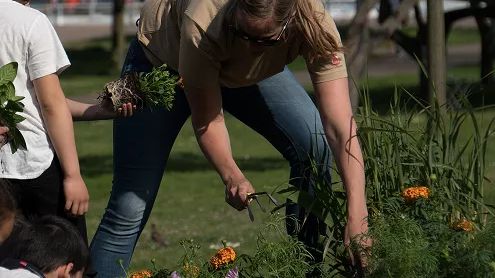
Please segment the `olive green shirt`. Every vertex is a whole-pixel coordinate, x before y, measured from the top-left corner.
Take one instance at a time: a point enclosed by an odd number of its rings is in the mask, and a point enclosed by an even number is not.
[[[303,35],[299,33],[295,27],[290,27],[285,31],[290,33],[285,40],[273,46],[264,47],[263,51],[257,52],[250,51],[248,42],[234,35],[225,22],[229,0],[147,0],[141,12],[137,37],[144,47],[147,58],[155,65],[167,64],[171,68],[178,71],[186,84],[198,88],[211,88],[218,85],[233,88],[251,85],[283,71],[284,67],[300,55],[305,58],[308,70],[313,82],[318,83],[347,77],[347,73],[343,53],[336,53],[324,62],[320,61],[311,62],[307,59],[308,47]],[[319,0],[312,0],[319,13],[323,16],[323,24],[327,31],[340,43],[340,37],[334,22]]]

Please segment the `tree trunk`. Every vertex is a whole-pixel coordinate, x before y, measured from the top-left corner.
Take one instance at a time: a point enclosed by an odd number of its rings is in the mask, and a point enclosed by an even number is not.
[[[485,18],[478,18],[477,16],[476,20],[480,31],[481,39],[481,82],[485,84],[494,79],[493,78],[494,63],[495,41],[494,37],[495,35],[495,24],[493,19]]]
[[[446,104],[446,56],[445,31],[443,1],[435,0],[427,0],[428,36],[428,70],[430,81],[429,95],[431,105],[435,101],[442,107]]]
[[[495,72],[494,74],[495,66],[495,18],[494,14],[495,8],[495,1],[488,2],[485,4],[489,5],[485,8],[481,8],[480,1],[470,0],[471,8],[482,11],[474,14],[480,33],[481,39],[481,69],[480,74],[481,82],[485,84],[495,81]]]
[[[112,59],[113,69],[118,72],[120,72],[122,66],[125,47],[125,41],[124,18],[124,7],[125,3],[124,0],[113,0],[113,18],[112,41]]]
[[[354,112],[359,105],[359,82],[364,74],[368,60],[369,49],[371,49],[370,44],[368,23],[368,14],[369,12],[379,0],[358,0],[357,3],[356,15],[350,25],[348,30],[346,39],[344,44],[346,48],[346,60],[350,77],[349,80],[349,89],[351,104]]]

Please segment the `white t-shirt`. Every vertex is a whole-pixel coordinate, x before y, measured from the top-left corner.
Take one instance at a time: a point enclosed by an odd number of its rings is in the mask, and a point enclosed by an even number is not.
[[[1,267],[0,268],[0,278],[39,278],[36,275],[25,269],[19,269],[11,270]]]
[[[13,155],[9,144],[3,146],[0,150],[0,178],[31,179],[39,177],[50,165],[54,156],[54,152],[44,126],[32,80],[54,73],[60,74],[70,63],[63,47],[53,27],[46,16],[37,10],[24,6],[12,0],[0,0],[0,67],[14,61],[18,63],[17,75],[14,83],[16,95],[26,97],[21,101],[25,106],[21,115],[27,119],[17,125],[23,135],[27,145],[27,150],[19,149]]]

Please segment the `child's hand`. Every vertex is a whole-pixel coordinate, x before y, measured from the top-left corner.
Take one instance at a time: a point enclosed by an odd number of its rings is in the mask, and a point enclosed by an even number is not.
[[[75,177],[68,177],[64,178],[63,182],[64,190],[64,194],[66,199],[65,208],[70,214],[75,215],[84,215],[88,211],[89,203],[89,194],[86,186],[81,176],[80,175]]]
[[[136,106],[129,102],[124,104],[115,111],[112,103],[109,99],[105,99],[101,101],[100,106],[101,107],[103,111],[99,112],[103,115],[107,114],[109,118],[122,117],[129,117],[133,116],[133,114],[136,108]]]
[[[121,108],[118,109],[117,114],[122,117],[129,117],[133,116],[134,109],[136,109],[136,105],[134,105],[131,103],[126,103],[122,105]]]
[[[7,134],[9,130],[8,127],[2,126],[0,124],[0,148],[5,144],[6,144],[8,140],[7,141],[8,137]]]

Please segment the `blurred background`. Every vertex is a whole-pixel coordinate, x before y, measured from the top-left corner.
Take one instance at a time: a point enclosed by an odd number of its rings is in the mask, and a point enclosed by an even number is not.
[[[426,79],[427,73],[420,73],[419,62],[428,70],[428,55],[441,60],[431,64],[444,69],[439,74],[445,79],[437,83],[451,84],[449,89],[457,91],[467,83],[480,82],[486,85],[493,82],[493,76],[495,49],[494,0],[468,0],[431,1],[407,0],[325,0],[325,5],[337,23],[346,49],[347,62],[352,80],[351,85],[360,84],[366,76],[407,75],[412,78],[419,78],[403,85],[418,84],[423,98],[428,98],[428,83]],[[135,25],[143,1],[127,0],[49,0],[33,2],[31,6],[46,13],[56,28],[63,42],[67,43],[99,38],[111,38],[111,68],[118,72],[127,48],[125,39],[136,31]],[[298,79],[304,84],[309,84],[309,78],[305,70],[304,61],[298,60],[292,67]],[[351,96],[354,106],[357,107],[359,86],[351,86],[352,90]],[[445,87],[436,85],[442,103],[448,100]],[[432,34],[432,40],[428,40],[428,33]],[[428,14],[429,4],[432,10]],[[428,43],[438,46],[433,48]]]

